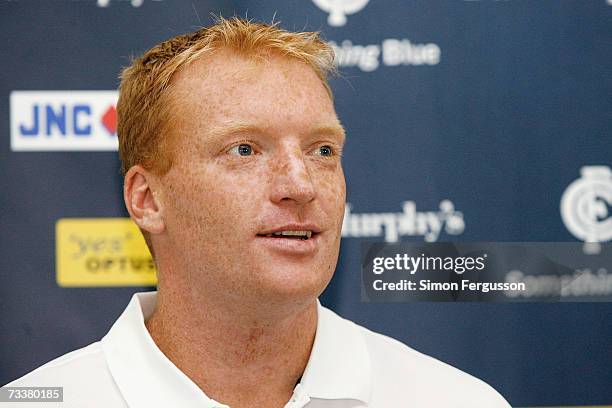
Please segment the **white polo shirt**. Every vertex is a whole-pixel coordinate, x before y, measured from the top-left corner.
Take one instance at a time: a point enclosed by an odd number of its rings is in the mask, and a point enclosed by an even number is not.
[[[303,376],[286,408],[338,408],[453,407],[486,408],[509,407],[508,403],[492,388],[482,381],[438,360],[420,353],[393,339],[373,332],[342,318],[319,303],[317,331],[312,351]],[[168,407],[187,408],[226,408],[227,406],[210,398],[160,351],[146,329],[144,321],[153,312],[156,300],[156,292],[135,293],[126,309],[102,340],[53,360],[7,386],[62,386],[64,403],[44,403],[45,407],[137,408]],[[3,403],[3,406],[42,407],[40,403]]]

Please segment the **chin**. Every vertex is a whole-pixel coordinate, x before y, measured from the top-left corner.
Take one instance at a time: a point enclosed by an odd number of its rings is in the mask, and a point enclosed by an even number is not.
[[[323,291],[331,279],[332,273],[325,271],[323,267],[287,266],[276,265],[275,267],[271,267],[261,274],[260,289],[265,292],[264,296],[277,299],[277,301],[286,301],[290,300],[295,301],[301,300],[306,301],[316,299]]]

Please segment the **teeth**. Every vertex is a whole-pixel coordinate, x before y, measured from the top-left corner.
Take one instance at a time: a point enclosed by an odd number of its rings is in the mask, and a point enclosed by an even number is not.
[[[307,239],[311,237],[312,235],[312,231],[281,231],[266,235],[269,236],[285,236],[300,237],[303,239]]]

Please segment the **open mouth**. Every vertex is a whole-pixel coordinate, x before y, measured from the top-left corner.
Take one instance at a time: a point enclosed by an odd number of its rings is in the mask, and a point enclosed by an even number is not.
[[[286,231],[280,231],[267,234],[259,234],[257,235],[263,237],[278,238],[294,239],[301,240],[307,240],[317,235],[317,233],[309,230],[288,230]]]

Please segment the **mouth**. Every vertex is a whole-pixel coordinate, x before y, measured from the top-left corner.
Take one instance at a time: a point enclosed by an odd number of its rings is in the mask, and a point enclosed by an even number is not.
[[[314,223],[287,223],[260,230],[257,234],[257,242],[267,248],[277,253],[296,255],[313,255],[320,250],[320,236],[324,231]]]
[[[314,237],[319,233],[312,230],[280,230],[282,231],[277,231],[269,233],[261,234],[257,234],[258,236],[263,237],[275,238],[288,239],[303,240],[307,240]]]
[[[284,229],[272,231],[267,231],[257,234],[256,242],[269,250],[276,252],[274,253],[295,256],[313,256],[319,249],[320,245],[319,238],[320,232],[312,229],[298,229],[294,227],[290,229]]]

